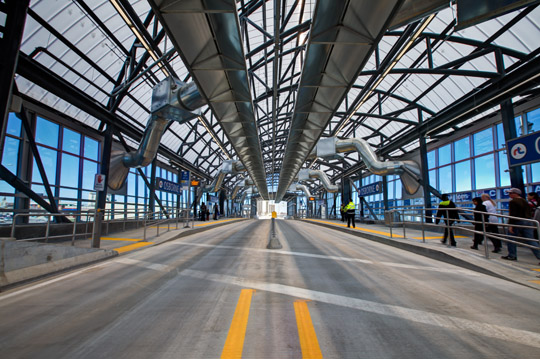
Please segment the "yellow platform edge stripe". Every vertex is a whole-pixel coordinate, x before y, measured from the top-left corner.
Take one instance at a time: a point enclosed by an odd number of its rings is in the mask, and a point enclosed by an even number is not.
[[[117,248],[113,249],[119,253],[122,253],[137,249],[143,247],[153,244],[153,242],[140,242]]]
[[[237,305],[223,350],[220,359],[232,359],[241,358],[248,321],[252,296],[255,291],[254,289],[242,289]]]
[[[107,237],[101,237],[101,240],[112,241],[121,241],[138,242],[142,240],[143,239],[131,238],[125,238]]]

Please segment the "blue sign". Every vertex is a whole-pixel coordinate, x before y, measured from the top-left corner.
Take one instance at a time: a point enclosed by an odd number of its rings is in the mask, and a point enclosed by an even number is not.
[[[189,190],[190,184],[190,172],[188,171],[181,171],[180,174],[180,183],[183,191],[184,190]]]
[[[454,202],[468,202],[472,201],[472,193],[470,192],[464,192],[462,193],[457,193],[453,195],[454,199]]]
[[[359,191],[358,195],[361,196],[367,196],[380,193],[382,192],[382,182],[379,181],[369,185],[363,186],[360,189],[359,187]]]
[[[156,178],[156,189],[162,191],[178,194],[182,195],[182,189],[180,185],[181,184],[176,183],[160,178]]]
[[[506,146],[508,157],[510,167],[532,163],[540,161],[540,130],[531,134],[507,141]]]

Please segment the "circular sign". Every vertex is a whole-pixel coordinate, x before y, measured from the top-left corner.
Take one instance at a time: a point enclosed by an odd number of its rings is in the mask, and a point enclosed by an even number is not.
[[[520,143],[518,143],[513,146],[512,147],[510,153],[513,158],[518,160],[523,158],[527,154],[527,150],[525,145]]]

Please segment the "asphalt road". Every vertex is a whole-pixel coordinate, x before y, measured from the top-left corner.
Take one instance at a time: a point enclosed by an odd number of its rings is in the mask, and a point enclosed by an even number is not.
[[[0,358],[10,358],[321,358],[540,358],[540,291],[450,265],[330,229],[297,221],[277,220],[277,237],[284,248],[277,250],[267,250],[270,227],[270,220],[251,220],[232,224],[124,255],[96,265],[0,293]]]

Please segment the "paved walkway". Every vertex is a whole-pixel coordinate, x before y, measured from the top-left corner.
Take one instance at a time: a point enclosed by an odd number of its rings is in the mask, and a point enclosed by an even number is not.
[[[398,228],[389,229],[386,225],[357,223],[356,228],[348,228],[345,221],[327,219],[303,219],[314,224],[330,227],[365,238],[375,240],[407,250],[484,272],[488,274],[502,277],[523,284],[540,289],[540,264],[530,249],[518,246],[518,261],[508,261],[500,258],[507,255],[506,246],[503,242],[502,252],[498,254],[490,252],[494,249],[491,241],[487,240],[487,250],[485,247],[486,241],[476,251],[470,248],[473,242],[472,235],[456,235],[457,247],[451,247],[440,242],[443,237],[444,226],[440,225],[422,233],[422,229]]]

